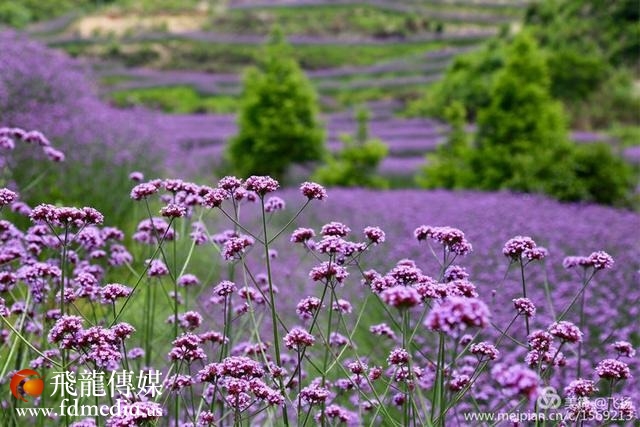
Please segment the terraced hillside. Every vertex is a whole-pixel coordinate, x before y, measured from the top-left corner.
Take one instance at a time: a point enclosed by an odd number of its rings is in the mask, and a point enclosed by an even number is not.
[[[474,49],[481,41],[520,19],[526,5],[525,1],[476,0],[330,1],[325,0],[269,1],[234,0],[226,2],[147,2],[121,1],[81,13],[75,12],[47,21],[31,25],[28,29],[31,35],[89,62],[95,70],[103,97],[119,107],[144,106],[162,112],[158,120],[172,138],[171,149],[197,173],[211,171],[211,164],[219,164],[226,141],[236,132],[234,115],[241,90],[242,69],[256,62],[268,31],[276,24],[286,33],[295,55],[320,94],[330,149],[340,148],[340,135],[356,130],[351,107],[364,103],[372,110],[370,134],[389,145],[389,156],[382,165],[382,172],[410,183],[411,177],[424,162],[424,155],[446,139],[448,127],[429,119],[403,119],[395,114],[406,102],[419,96],[430,83],[438,79],[457,55]],[[580,140],[600,139],[598,135],[575,135]]]

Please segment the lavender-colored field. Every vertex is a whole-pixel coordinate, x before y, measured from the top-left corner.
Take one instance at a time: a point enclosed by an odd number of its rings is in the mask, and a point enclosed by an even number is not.
[[[403,258],[413,259],[425,274],[438,277],[440,267],[426,244],[418,242],[413,236],[414,229],[423,224],[435,226],[451,226],[463,230],[474,249],[469,255],[457,259],[455,263],[465,267],[481,298],[488,302],[494,323],[505,326],[513,317],[512,299],[521,296],[522,290],[519,271],[502,253],[503,244],[512,237],[520,235],[530,236],[550,253],[543,262],[535,262],[526,267],[529,298],[536,303],[538,311],[531,323],[531,328],[546,328],[580,290],[581,278],[579,272],[562,268],[563,258],[573,255],[587,255],[593,251],[604,250],[613,256],[615,263],[613,269],[600,272],[586,290],[585,345],[589,352],[583,360],[583,370],[590,379],[595,363],[611,354],[610,345],[617,340],[629,340],[635,332],[640,311],[640,217],[637,213],[594,205],[564,204],[539,196],[498,193],[405,190],[377,191],[358,189],[330,189],[328,200],[314,204],[291,226],[319,228],[323,224],[333,220],[342,222],[352,229],[351,240],[362,240],[362,229],[369,225],[381,227],[386,233],[386,242],[371,250],[362,260],[364,269],[373,268],[380,272],[387,271]],[[308,276],[309,269],[315,265],[313,257],[306,256],[303,249],[294,250],[285,236],[275,246],[280,255],[272,262],[280,290],[286,287],[288,306],[282,305],[282,313],[294,313],[298,298],[318,293]],[[359,302],[371,290],[362,286],[355,272],[340,290],[340,296]],[[569,380],[575,378],[575,356],[572,348],[564,348],[570,363],[554,380],[554,386],[565,386]],[[291,215],[303,201],[296,190],[285,190],[276,194],[287,201],[288,211]],[[515,348],[502,362],[519,364],[526,350]],[[634,399],[640,398],[637,378],[624,386]],[[517,339],[525,339],[524,325],[518,324],[511,331]],[[640,375],[639,361],[635,359],[630,362],[634,378]],[[577,311],[571,310],[565,320],[579,323]],[[251,218],[254,208],[246,207],[246,215]],[[497,331],[484,333],[495,338]]]
[[[235,117],[231,115],[196,114],[192,115],[173,115],[156,113],[155,119],[162,134],[171,169],[184,170],[186,164],[194,177],[203,172],[202,166],[210,173],[211,165],[220,164],[225,144],[237,131]],[[380,171],[385,174],[399,176],[413,176],[424,163],[424,155],[432,151],[440,144],[445,143],[448,130],[446,124],[432,119],[412,118],[405,118],[394,116],[395,104],[379,103],[372,105],[372,117],[369,127],[369,137],[381,139],[389,148],[389,157],[382,163]],[[323,119],[326,127],[327,147],[333,151],[339,150],[342,144],[340,140],[341,135],[354,134],[357,124],[351,111],[325,115]],[[599,141],[611,141],[606,135],[575,131],[572,135],[573,140],[580,143],[587,143]],[[626,158],[632,161],[637,158],[637,151],[634,146],[624,152]]]

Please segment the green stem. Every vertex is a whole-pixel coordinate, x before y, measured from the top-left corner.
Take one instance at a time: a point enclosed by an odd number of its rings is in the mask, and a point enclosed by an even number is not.
[[[260,196],[261,205],[263,230],[268,284],[272,326],[273,331],[274,347],[277,366],[282,366],[281,361],[279,336],[278,331],[276,310],[275,305],[270,258],[269,247],[269,241],[267,231],[266,215],[264,201],[264,196]],[[283,419],[285,426],[289,426],[287,410],[286,405],[283,405],[282,410]],[[284,386],[282,378],[278,379],[281,392],[284,397],[285,393]]]
[[[521,277],[522,285],[523,297],[527,299],[526,288],[526,282],[524,270],[524,264],[522,259],[521,257],[519,264],[520,264]],[[527,334],[527,338],[530,334],[530,331],[529,320],[528,316],[524,315],[525,321],[526,330]]]

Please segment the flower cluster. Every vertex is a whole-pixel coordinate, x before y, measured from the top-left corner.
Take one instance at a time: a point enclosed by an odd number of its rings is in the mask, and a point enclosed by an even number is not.
[[[466,240],[465,235],[461,230],[451,227],[435,227],[423,225],[414,230],[414,237],[419,241],[425,240],[429,238],[441,244],[450,251],[458,255],[465,255],[472,251],[472,245]]]

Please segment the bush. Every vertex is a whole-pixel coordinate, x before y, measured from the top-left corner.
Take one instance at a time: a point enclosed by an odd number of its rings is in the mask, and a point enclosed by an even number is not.
[[[368,139],[367,123],[368,119],[368,112],[363,109],[357,112],[358,130],[355,136],[344,135],[342,139],[343,149],[334,155],[328,155],[325,165],[321,167],[315,172],[314,179],[326,185],[334,186],[357,187],[387,188],[390,184],[383,178],[375,174],[380,163],[388,154],[388,147],[378,139]]]
[[[409,115],[430,116],[445,119],[445,109],[454,102],[459,102],[465,106],[468,120],[474,120],[479,109],[487,106],[490,102],[489,92],[494,80],[496,71],[501,69],[504,64],[504,39],[494,39],[478,51],[457,56],[447,71],[445,77],[432,85],[426,90],[423,98],[411,103],[408,109]]]
[[[576,183],[568,188],[579,189],[577,193],[562,193],[563,189],[558,189],[555,196],[561,200],[571,201],[582,200],[625,207],[633,206],[636,201],[633,196],[633,191],[637,181],[637,176],[632,167],[612,151],[611,146],[605,143],[597,143],[578,146],[574,149],[572,165]]]
[[[507,51],[505,67],[497,74],[490,95],[491,103],[478,112],[478,131],[473,149],[468,146],[464,138],[462,106],[454,104],[447,112],[453,119],[451,141],[429,158],[430,163],[416,179],[420,185],[429,188],[439,187],[452,188],[476,188],[484,190],[511,189],[516,191],[545,193],[562,200],[572,201],[581,200],[617,205],[629,205],[632,201],[630,195],[633,188],[633,174],[631,168],[612,153],[610,147],[599,145],[578,148],[569,142],[562,106],[551,98],[549,74],[545,58],[530,35],[523,33],[512,42]]]
[[[477,149],[474,153],[472,161],[477,180],[475,186],[482,189],[509,188],[522,191],[537,191],[542,189],[545,181],[556,179],[555,171],[558,159],[562,159],[570,149],[565,121],[561,105],[552,99],[549,92],[550,84],[546,62],[544,57],[531,37],[525,33],[517,37],[508,48],[505,67],[497,75],[490,93],[491,104],[480,110],[478,116]]]
[[[451,127],[451,131],[445,144],[439,146],[434,153],[427,155],[427,163],[416,177],[416,183],[422,188],[446,188],[457,189],[467,187],[474,178],[473,173],[469,168],[469,161],[471,154],[471,148],[465,128],[466,122],[466,112],[463,105],[459,102],[455,102],[445,110],[445,115]]]
[[[627,68],[637,67],[640,42],[638,21],[639,9],[630,1],[609,2],[605,0],[546,0],[532,3],[528,10],[522,28],[531,34],[541,48],[547,60],[551,94],[555,98],[561,100],[571,114],[570,122],[582,128],[608,127],[617,121],[629,123],[629,111],[636,113],[634,119],[637,123],[637,96],[633,95],[632,80],[620,78]],[[462,102],[467,110],[468,118],[473,121],[478,110],[487,106],[492,82],[504,66],[505,51],[503,47],[508,41],[509,33],[502,33],[497,37],[487,42],[483,49],[459,56],[447,71],[443,79],[429,88],[422,99],[410,105],[407,111],[409,115],[427,115],[443,118],[445,108],[454,101]]]
[[[12,2],[0,3],[0,23],[19,28],[23,27],[31,21],[32,15],[29,9],[20,4]]]
[[[270,174],[282,178],[289,166],[295,163],[302,163],[321,159],[324,151],[324,140],[323,131],[318,120],[318,106],[314,89],[295,61],[291,58],[289,50],[280,31],[276,30],[272,35],[268,45],[260,68],[252,68],[246,73],[239,115],[239,133],[231,140],[227,154],[232,166],[238,174],[246,175],[255,174]]]

